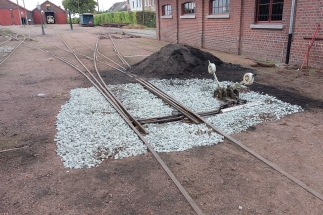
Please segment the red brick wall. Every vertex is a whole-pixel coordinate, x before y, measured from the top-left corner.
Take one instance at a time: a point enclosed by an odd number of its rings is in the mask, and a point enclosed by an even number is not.
[[[158,31],[157,34],[158,36],[160,33],[160,38],[161,40],[173,43],[177,43],[177,24],[178,18],[176,8],[176,1],[172,0],[164,0],[159,2],[159,11],[157,9],[156,15],[159,19],[160,20],[158,24],[160,25],[160,31],[158,35]],[[162,14],[162,7],[165,5],[171,5],[172,7],[172,18],[161,18]],[[158,26],[157,24],[157,28],[158,30]]]
[[[158,0],[160,14],[162,10],[162,5],[168,4],[172,4],[173,14],[172,19],[161,19],[158,14],[157,27],[161,32],[157,32],[157,38],[169,42],[186,44],[197,47],[200,47],[238,54],[257,59],[269,60],[277,62],[285,62],[286,56],[290,17],[292,0],[284,0],[283,17],[280,23],[284,26],[282,30],[274,29],[260,29],[250,28],[250,24],[256,24],[256,0],[244,0],[242,5],[242,0],[231,0],[230,11],[230,18],[226,19],[210,19],[206,17],[209,12],[209,0],[192,1],[196,3],[196,19],[182,19],[178,17],[181,15],[181,4],[189,1],[189,0]],[[293,39],[291,48],[290,63],[300,65],[307,50],[307,46],[310,40],[305,40],[304,37],[312,37],[316,24],[321,24],[317,37],[323,38],[323,0],[298,0],[296,6],[295,23]],[[310,66],[317,67],[323,67],[323,40],[314,43],[310,53]],[[178,8],[175,7],[178,1]]]
[[[14,24],[16,25],[20,25],[20,22],[18,10],[18,5],[11,1],[7,0],[0,0],[0,11],[1,9],[0,16],[0,25],[10,25]],[[20,16],[23,18],[25,18],[25,9],[21,6],[19,5]],[[27,10],[28,15],[32,14],[30,13],[32,12]],[[24,15],[20,15],[22,11]],[[13,13],[14,19],[12,19],[12,15]],[[22,4],[21,2],[18,4]],[[30,15],[29,19],[31,17]]]
[[[283,14],[282,22],[280,24],[284,24],[284,28],[282,30],[264,29],[251,29],[250,26],[252,24],[256,24],[255,19],[256,13],[255,0],[245,0],[244,2],[242,16],[242,24],[241,28],[242,32],[241,43],[241,54],[250,57],[257,59],[272,60],[278,62],[285,61],[287,43],[290,17],[291,7],[291,0],[287,1],[284,1]]]
[[[202,47],[202,13],[203,12],[202,8],[203,1],[199,1],[197,0],[193,1],[187,0],[178,0],[178,8],[179,14],[177,15],[181,16],[182,6],[183,3],[190,2],[195,2],[195,18],[191,19],[189,19],[179,18],[179,23],[178,42],[181,44],[186,44],[195,47]]]
[[[0,9],[0,25],[12,25],[13,23],[11,16],[11,14],[10,10],[6,9]]]
[[[314,33],[317,24],[321,25],[317,34],[317,38],[323,38],[323,0],[298,0],[297,3],[295,18],[295,29],[293,36],[293,40],[291,48],[291,54],[290,63],[295,64],[301,64],[305,55],[310,40],[305,40],[304,37],[311,37]],[[313,45],[310,51],[310,57],[309,66],[315,66],[313,67],[323,68],[323,40],[317,40]]]
[[[238,54],[239,30],[240,23],[241,5],[241,0],[231,0],[230,13],[229,12],[230,18],[208,18],[206,17],[209,13],[210,10],[209,1],[206,0],[204,4],[204,8],[205,14],[204,12],[203,33],[203,45],[202,47],[210,49],[219,50],[226,52]]]

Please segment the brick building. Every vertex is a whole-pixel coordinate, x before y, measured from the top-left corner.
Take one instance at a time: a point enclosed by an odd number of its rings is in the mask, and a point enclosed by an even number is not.
[[[317,25],[321,23],[316,36],[317,37],[310,52],[310,66],[323,68],[323,0],[317,0],[218,0],[157,0],[156,4],[157,22],[157,39],[174,43],[188,44],[188,45],[222,51],[246,56],[257,59],[272,60],[278,62],[288,62],[291,64],[301,64],[305,55],[309,43]]]
[[[9,0],[0,0],[0,25],[17,25],[26,24],[26,13],[27,15],[27,19],[29,20],[29,24],[33,24],[32,13],[31,11],[27,10],[24,8],[14,3]],[[19,15],[20,13],[20,17]]]
[[[36,8],[32,11],[35,24],[40,24],[43,22],[44,22],[48,24],[67,24],[67,13],[61,7],[56,5],[49,1],[44,1],[40,6],[40,10],[37,9],[39,8]],[[43,15],[42,16],[41,11],[43,11]]]

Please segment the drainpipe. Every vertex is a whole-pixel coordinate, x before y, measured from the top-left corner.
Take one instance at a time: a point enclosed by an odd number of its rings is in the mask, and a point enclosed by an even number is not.
[[[286,58],[285,64],[289,64],[290,54],[291,45],[293,32],[294,18],[295,11],[296,7],[296,0],[292,0],[292,4],[290,20],[289,32],[288,39],[287,49]]]
[[[201,33],[201,48],[203,48],[204,38],[203,39],[204,35],[204,0],[202,0],[202,11],[201,26],[202,26]]]
[[[243,0],[241,0],[240,11],[240,20],[239,25],[238,40],[238,55],[241,55],[241,46],[242,40],[241,42],[242,38],[242,24],[243,14],[242,16],[243,12]]]
[[[176,22],[177,26],[176,36],[177,44],[179,44],[179,18],[180,14],[179,16],[180,12],[180,9],[178,7],[179,5],[178,0],[176,0],[176,15],[177,19],[176,17],[177,23]]]
[[[157,25],[158,23],[158,40],[161,41],[160,30],[160,24],[161,20],[160,16],[161,18],[160,9],[160,4],[159,0],[155,0],[157,1],[157,10],[158,14],[156,15],[157,17],[156,18],[158,21]]]

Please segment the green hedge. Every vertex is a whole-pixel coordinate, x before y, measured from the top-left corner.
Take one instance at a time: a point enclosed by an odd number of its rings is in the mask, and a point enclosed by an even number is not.
[[[80,19],[78,18],[72,18],[72,24],[79,24]],[[67,19],[67,23],[70,24],[70,21],[68,17]]]
[[[152,11],[144,11],[144,15],[143,17],[143,12],[130,12],[122,11],[124,12],[119,12],[109,13],[111,12],[99,14],[94,15],[94,23],[95,25],[99,25],[103,23],[110,23],[108,22],[115,23],[139,24],[144,25],[150,27],[156,27],[156,13]]]
[[[155,28],[156,26],[156,13],[153,11],[145,11],[143,12],[141,11],[136,13],[136,18],[138,22],[137,24],[143,25],[148,27]]]
[[[136,16],[136,12],[117,12],[111,13],[110,12],[106,13],[98,14],[94,15],[94,23],[95,25],[99,25],[103,23],[107,23],[111,22],[118,23],[137,24]]]

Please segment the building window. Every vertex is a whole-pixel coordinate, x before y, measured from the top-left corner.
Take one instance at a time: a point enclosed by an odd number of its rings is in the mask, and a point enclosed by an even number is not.
[[[210,3],[210,14],[217,14],[224,13],[228,13],[229,11],[230,0],[211,0]]]
[[[171,5],[166,5],[162,6],[162,14],[163,16],[168,15],[172,15],[172,9]]]
[[[137,0],[137,8],[141,7],[141,0]]]
[[[282,0],[256,0],[258,1],[257,8],[257,21],[260,22],[278,22],[282,20],[283,9],[284,1]]]
[[[182,14],[195,14],[195,2],[190,2],[182,4]]]

